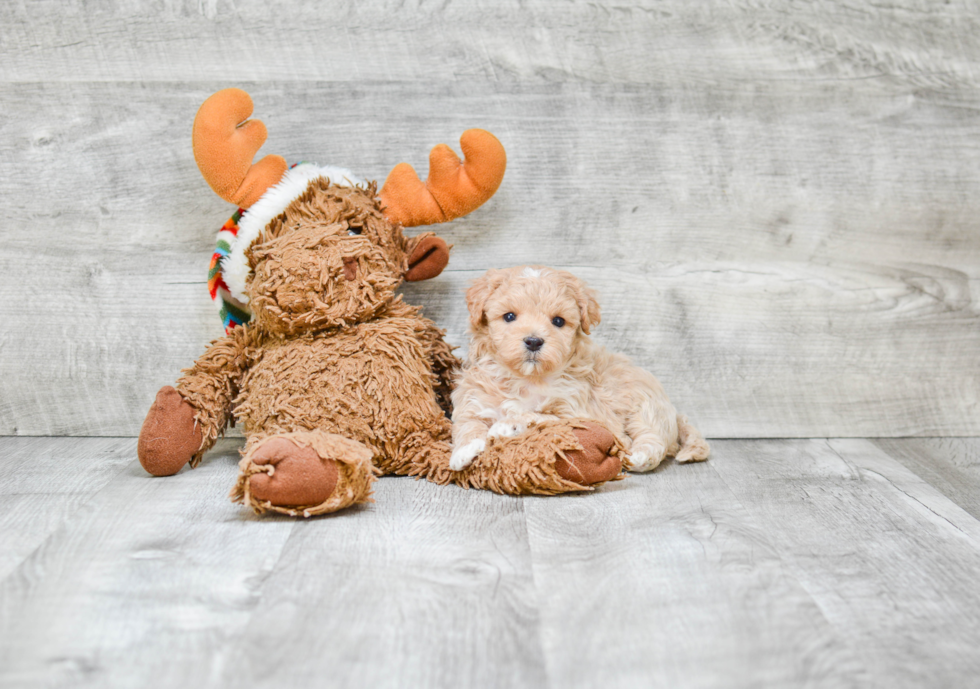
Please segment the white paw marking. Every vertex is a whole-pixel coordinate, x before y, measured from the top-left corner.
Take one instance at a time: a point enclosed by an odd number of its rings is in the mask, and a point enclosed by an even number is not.
[[[526,430],[525,426],[519,422],[505,421],[498,421],[491,426],[488,432],[488,437],[492,438],[501,437],[509,438],[518,436]]]
[[[630,471],[640,473],[648,472],[656,468],[661,463],[663,456],[663,452],[654,452],[647,447],[637,448],[627,457],[631,465]]]
[[[486,448],[486,440],[479,438],[454,449],[451,456],[449,465],[452,470],[457,471],[464,469],[471,464],[474,459]]]

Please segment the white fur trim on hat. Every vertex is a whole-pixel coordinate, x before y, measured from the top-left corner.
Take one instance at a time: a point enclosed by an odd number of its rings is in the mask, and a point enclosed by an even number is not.
[[[224,280],[232,295],[243,304],[247,304],[249,300],[245,290],[250,271],[245,251],[260,235],[269,222],[284,211],[293,201],[305,192],[311,181],[322,177],[339,186],[354,186],[366,183],[347,169],[330,166],[319,166],[307,163],[300,163],[286,172],[279,183],[268,189],[259,200],[244,212],[238,224],[238,232],[229,254],[222,259],[221,264]]]

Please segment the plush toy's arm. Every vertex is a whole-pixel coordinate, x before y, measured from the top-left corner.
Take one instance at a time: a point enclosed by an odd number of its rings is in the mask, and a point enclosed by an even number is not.
[[[195,456],[195,463],[209,449],[224,431],[232,416],[232,402],[238,394],[239,383],[247,367],[244,353],[246,334],[245,328],[235,328],[232,334],[214,341],[192,367],[183,370],[176,387],[181,396],[196,409],[195,420],[200,424],[203,438],[201,449]]]
[[[461,367],[461,362],[452,352],[454,348],[444,341],[445,332],[436,326],[434,322],[424,317],[419,317],[422,326],[419,334],[430,360],[432,370],[435,376],[435,393],[440,406],[448,416],[452,416],[452,408],[451,395],[454,388],[456,377]]]
[[[168,475],[178,472],[187,462],[196,467],[203,455],[223,432],[231,418],[232,402],[237,395],[239,382],[247,367],[245,353],[246,328],[236,328],[232,335],[215,340],[193,366],[183,371],[175,389],[168,386],[161,389],[144,422],[138,444],[138,454],[142,465],[150,473],[156,475]]]

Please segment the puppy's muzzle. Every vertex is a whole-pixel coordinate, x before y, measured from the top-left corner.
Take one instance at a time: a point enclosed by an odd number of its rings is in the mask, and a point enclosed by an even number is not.
[[[532,352],[536,352],[541,349],[544,343],[544,339],[536,337],[531,336],[524,338],[524,341],[526,349]]]

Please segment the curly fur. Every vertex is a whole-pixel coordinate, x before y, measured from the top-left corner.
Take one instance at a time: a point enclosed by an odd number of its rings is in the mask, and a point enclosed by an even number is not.
[[[632,364],[626,356],[610,352],[590,339],[589,332],[600,320],[600,309],[594,291],[571,273],[538,265],[490,271],[474,283],[467,293],[472,341],[469,356],[453,396],[454,468],[464,468],[482,439],[521,436],[531,427],[559,419],[586,418],[596,420],[613,433],[630,453],[627,459],[634,471],[650,471],[671,455],[681,462],[707,459],[710,448],[691,424],[677,413],[658,380],[652,374]]]
[[[501,492],[547,494],[587,490],[589,486],[563,476],[559,468],[573,453],[585,451],[578,431],[586,428],[579,419],[540,426],[530,442],[496,441],[468,472],[451,471],[450,394],[459,363],[440,330],[415,307],[404,303],[395,292],[407,270],[413,247],[430,232],[406,239],[400,226],[385,219],[373,184],[358,187],[338,186],[318,178],[280,214],[273,218],[246,254],[251,269],[247,289],[254,320],[213,343],[177,383],[177,391],[193,409],[202,434],[201,446],[191,461],[196,464],[233,417],[248,438],[232,498],[261,511],[309,516],[333,511],[369,499],[371,482],[380,474],[401,474]],[[338,488],[320,505],[280,505],[253,497],[249,482],[258,472],[280,476],[290,468],[254,461],[267,440],[290,437],[298,446],[313,447],[321,461],[336,461],[340,468]],[[622,447],[616,444],[607,456],[622,457]],[[603,474],[593,484],[616,477]]]

